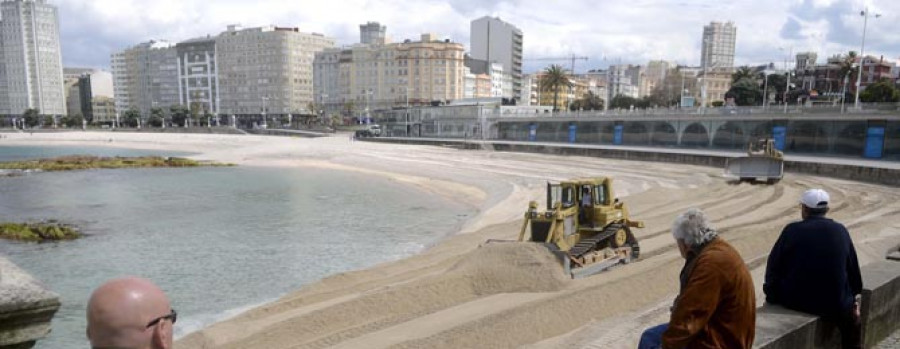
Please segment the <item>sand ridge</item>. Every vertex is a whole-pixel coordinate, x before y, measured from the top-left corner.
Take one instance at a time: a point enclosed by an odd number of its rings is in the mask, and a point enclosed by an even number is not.
[[[508,348],[531,345],[538,348],[577,347],[610,348],[634,348],[640,331],[668,318],[667,304],[677,289],[677,276],[682,263],[668,230],[675,215],[693,206],[705,209],[724,238],[735,246],[751,267],[759,298],[765,258],[784,225],[799,218],[797,197],[805,189],[818,186],[832,193],[833,217],[850,227],[862,264],[883,258],[885,249],[900,243],[900,189],[842,180],[791,175],[775,186],[727,183],[721,176],[721,170],[705,167],[589,158],[458,150],[445,148],[350,142],[343,137],[312,140],[230,136],[115,135],[114,146],[199,151],[198,158],[255,165],[286,166],[329,166],[335,169],[356,169],[382,175],[415,178],[410,184],[453,183],[481,211],[468,233],[453,236],[417,256],[364,270],[332,276],[272,302],[179,340],[177,348],[319,348],[323,347],[408,348]],[[559,279],[558,266],[549,254],[534,244],[503,244],[480,247],[486,239],[515,239],[528,200],[542,200],[545,181],[598,175],[615,176],[616,193],[631,207],[632,218],[644,221],[648,228],[635,230],[642,248],[642,259],[584,280]],[[78,133],[71,135],[33,135],[42,142],[92,145],[102,143],[107,134]],[[453,195],[454,185],[443,185],[435,195]],[[30,143],[27,135],[11,135],[10,141]]]

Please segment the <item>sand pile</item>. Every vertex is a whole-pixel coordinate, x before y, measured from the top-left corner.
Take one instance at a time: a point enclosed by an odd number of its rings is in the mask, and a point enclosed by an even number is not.
[[[248,327],[264,331],[268,335],[252,338],[232,338],[224,342],[220,336],[215,341],[203,332],[190,335],[179,342],[179,347],[190,348],[283,348],[331,346],[364,334],[402,324],[432,313],[494,295],[506,293],[533,293],[554,292],[563,289],[569,281],[556,257],[542,245],[526,243],[494,243],[475,250],[461,257],[458,262],[438,274],[415,281],[381,288],[332,301],[328,306],[290,316],[274,321],[267,317],[258,317],[254,320],[247,319],[242,325],[234,324],[233,330],[247,331]]]
[[[467,284],[477,295],[487,295],[501,293],[551,292],[560,290],[569,281],[558,259],[544,245],[533,243],[490,243],[468,254],[456,265],[449,270],[445,277],[449,279],[457,279]]]

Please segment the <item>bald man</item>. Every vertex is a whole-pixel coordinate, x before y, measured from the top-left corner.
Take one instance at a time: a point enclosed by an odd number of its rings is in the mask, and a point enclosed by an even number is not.
[[[148,280],[130,277],[108,281],[94,291],[89,301],[87,311],[87,328],[86,333],[93,349],[168,349],[173,347],[173,325],[176,320],[176,313],[171,307],[168,299],[161,289]]]

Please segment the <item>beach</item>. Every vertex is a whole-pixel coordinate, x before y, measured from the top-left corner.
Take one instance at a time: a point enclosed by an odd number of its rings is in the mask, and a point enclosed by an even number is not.
[[[668,229],[676,215],[694,206],[706,211],[724,238],[736,247],[749,265],[757,288],[758,305],[763,303],[762,283],[766,257],[784,225],[799,218],[799,195],[813,186],[827,190],[832,196],[832,217],[849,227],[862,265],[883,259],[886,250],[900,243],[900,189],[837,179],[788,174],[778,185],[734,184],[721,177],[721,169],[697,166],[573,157],[463,150],[452,148],[354,142],[343,136],[313,139],[303,138],[215,135],[73,132],[69,133],[7,133],[0,145],[102,146],[197,153],[190,158],[253,166],[283,168],[317,168],[362,173],[417,187],[427,195],[437,195],[475,207],[480,212],[455,233],[417,256],[368,269],[335,275],[180,339],[176,348],[408,348],[437,347],[441,348],[512,347],[553,348],[573,347],[634,348],[642,329],[668,320],[668,307],[677,290],[678,273],[683,263]],[[490,239],[513,240],[518,236],[524,211],[531,200],[543,202],[546,182],[593,176],[612,176],[617,197],[628,205],[633,219],[643,221],[647,228],[634,230],[642,248],[641,260],[586,279],[567,279],[549,252],[534,244],[483,244]],[[397,229],[414,229],[403,225],[403,217],[396,217]]]

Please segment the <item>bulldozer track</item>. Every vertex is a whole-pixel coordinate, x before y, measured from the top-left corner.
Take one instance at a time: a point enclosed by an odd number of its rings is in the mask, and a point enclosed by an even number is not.
[[[611,224],[604,229],[601,233],[594,236],[580,241],[569,251],[569,255],[574,258],[579,258],[594,249],[597,244],[615,235],[620,229],[624,228],[624,225],[620,224]]]

